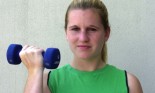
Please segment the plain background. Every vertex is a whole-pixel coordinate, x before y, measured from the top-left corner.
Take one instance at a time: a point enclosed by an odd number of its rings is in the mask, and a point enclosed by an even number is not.
[[[64,18],[66,10],[71,0],[0,0],[0,93],[23,93],[24,88],[26,81],[27,75],[27,71],[23,64],[16,66],[11,65],[7,63],[6,56],[6,52],[9,44],[14,43],[25,45],[26,44],[38,46],[45,49],[49,47],[56,47],[60,49],[61,53],[61,62],[59,67],[71,62],[72,58],[72,54],[69,49],[68,44],[66,40],[64,29]],[[154,82],[155,74],[155,30],[154,32],[155,26],[155,0],[103,0],[108,9],[109,13],[109,17],[111,28],[111,36],[108,42],[108,63],[132,73],[138,77],[140,81],[143,88],[144,93],[155,93],[155,80]]]

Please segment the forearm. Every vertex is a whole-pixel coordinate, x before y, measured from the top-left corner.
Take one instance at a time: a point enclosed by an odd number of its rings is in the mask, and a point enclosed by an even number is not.
[[[40,48],[33,46],[32,46],[27,45],[23,47],[19,54],[21,59],[23,63],[26,67],[28,72],[28,76],[24,91],[24,93],[43,93],[43,73],[44,69],[43,64],[43,58],[42,54],[44,50]]]
[[[29,73],[28,75],[27,82],[25,88],[24,93],[43,93],[43,71],[39,71],[41,72],[33,73]]]

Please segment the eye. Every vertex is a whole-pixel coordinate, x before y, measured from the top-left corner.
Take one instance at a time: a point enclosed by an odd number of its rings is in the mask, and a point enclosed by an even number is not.
[[[75,28],[71,28],[71,31],[79,31],[81,29],[77,27],[73,27]]]
[[[91,31],[94,32],[98,30],[95,28],[88,28],[88,31]]]

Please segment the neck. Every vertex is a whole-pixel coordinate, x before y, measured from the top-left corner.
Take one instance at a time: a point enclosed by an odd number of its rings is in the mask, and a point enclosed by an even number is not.
[[[105,66],[105,64],[107,63],[103,62],[101,58],[99,59],[93,59],[89,60],[79,59],[74,58],[73,62],[71,64],[72,67],[79,70],[84,71],[93,71],[101,68]]]

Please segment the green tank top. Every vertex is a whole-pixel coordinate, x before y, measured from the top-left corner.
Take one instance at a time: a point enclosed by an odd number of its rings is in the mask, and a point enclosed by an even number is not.
[[[100,69],[93,71],[80,71],[76,69],[72,68],[69,64],[60,68],[53,70],[49,73],[48,80],[48,85],[51,92],[52,93],[128,93],[128,88],[127,83],[126,72],[123,70],[121,70],[113,66],[108,64],[104,67]]]

